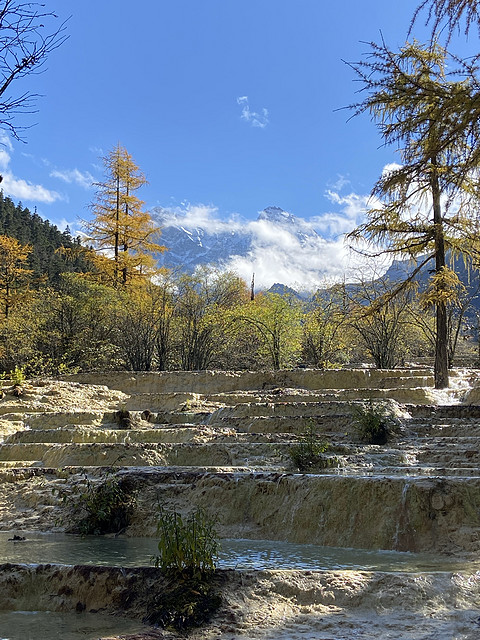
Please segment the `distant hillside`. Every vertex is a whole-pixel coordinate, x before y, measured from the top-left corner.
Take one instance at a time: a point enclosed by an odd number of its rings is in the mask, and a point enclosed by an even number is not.
[[[277,294],[299,300],[308,300],[311,296],[311,292],[303,292],[301,293],[292,288],[280,283],[275,283],[268,289],[268,293],[272,293]]]
[[[478,309],[480,306],[480,279],[478,270],[473,268],[471,258],[459,256],[452,258],[449,252],[447,252],[447,265],[454,269],[458,277],[465,287],[469,296],[473,298],[473,306]],[[416,268],[416,264],[411,260],[395,260],[385,274],[384,278],[396,282],[406,279]],[[427,287],[435,266],[433,260],[421,269],[414,279],[418,284],[421,291],[424,291]]]
[[[82,260],[78,258],[72,262],[68,261],[56,250],[61,247],[72,248],[80,242],[72,238],[68,231],[62,232],[48,221],[43,219],[36,213],[32,213],[20,203],[16,206],[9,197],[5,197],[0,191],[0,235],[5,235],[16,238],[21,244],[32,244],[33,250],[29,257],[29,268],[33,270],[35,277],[47,276],[49,283],[57,282],[60,273],[73,271],[81,272],[86,270],[86,266]]]

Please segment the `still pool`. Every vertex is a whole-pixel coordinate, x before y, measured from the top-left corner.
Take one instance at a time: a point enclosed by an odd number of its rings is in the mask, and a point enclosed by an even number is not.
[[[118,617],[96,614],[59,613],[39,611],[0,611],[0,640],[96,640],[103,636],[107,636],[139,632],[148,628],[138,622]]]
[[[233,539],[223,539],[221,543],[221,549],[217,564],[219,568],[295,570],[349,570],[423,572],[475,570],[480,567],[479,563],[465,562],[443,556],[402,552],[337,548],[280,541]],[[75,565],[80,564],[133,567],[138,566],[150,566],[157,551],[156,539],[148,538],[108,537],[96,536],[83,537],[76,535],[59,533],[15,532],[26,540],[14,541],[12,532],[0,532],[0,563],[10,562],[31,564],[46,563]]]

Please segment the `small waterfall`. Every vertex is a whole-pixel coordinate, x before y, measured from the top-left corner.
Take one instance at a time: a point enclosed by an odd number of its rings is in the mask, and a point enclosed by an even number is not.
[[[431,389],[429,392],[434,403],[438,405],[450,405],[461,404],[464,397],[472,387],[472,370],[468,369],[459,369],[454,371],[456,375],[450,375],[450,386],[446,389]]]
[[[412,535],[408,511],[407,500],[410,487],[410,482],[405,482],[402,490],[400,503],[394,537],[393,542],[393,549],[399,551],[413,551],[413,544]]]

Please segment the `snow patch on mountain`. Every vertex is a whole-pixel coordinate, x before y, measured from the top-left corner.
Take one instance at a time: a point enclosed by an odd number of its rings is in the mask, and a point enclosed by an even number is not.
[[[352,254],[344,242],[343,235],[326,238],[318,233],[313,222],[296,216],[276,206],[272,206],[260,211],[256,220],[243,220],[236,216],[223,220],[218,217],[218,211],[214,207],[190,206],[183,210],[154,209],[150,214],[162,230],[161,242],[169,250],[159,256],[160,263],[166,267],[191,273],[200,265],[211,264],[223,270],[233,270],[249,282],[254,272],[258,287],[268,288],[277,281],[298,290],[313,289],[342,278],[354,269],[358,269],[359,257]],[[357,221],[356,217],[352,222],[352,228]]]

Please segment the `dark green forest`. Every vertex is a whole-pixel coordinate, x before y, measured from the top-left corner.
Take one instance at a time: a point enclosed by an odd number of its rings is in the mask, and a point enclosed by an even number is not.
[[[24,208],[20,201],[16,206],[11,199],[0,192],[0,234],[15,238],[23,245],[32,245],[32,250],[27,259],[28,268],[32,270],[34,279],[38,280],[45,276],[50,284],[58,285],[60,273],[69,272],[85,272],[88,267],[83,256],[74,250],[80,248],[80,239],[72,237],[68,229],[63,232],[36,213],[31,213],[28,208]],[[63,248],[71,250],[68,256],[60,250]]]

